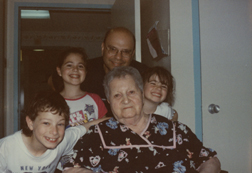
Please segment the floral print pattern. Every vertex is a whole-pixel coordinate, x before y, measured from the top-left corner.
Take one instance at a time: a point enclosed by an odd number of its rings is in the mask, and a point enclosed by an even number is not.
[[[75,154],[72,162],[66,163],[66,167],[80,166],[95,171],[110,173],[119,173],[123,172],[136,173],[161,172],[172,173],[195,173],[200,164],[217,154],[214,150],[204,147],[193,132],[185,125],[179,122],[173,122],[163,117],[156,115],[151,115],[145,131],[140,135],[134,132],[129,128],[123,124],[112,118],[91,127],[87,134],[85,135],[79,140],[74,148]]]

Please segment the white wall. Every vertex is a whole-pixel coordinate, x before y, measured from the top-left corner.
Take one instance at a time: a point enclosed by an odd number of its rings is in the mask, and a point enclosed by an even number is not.
[[[149,28],[153,25],[155,21],[159,21],[158,28],[161,31],[168,30],[170,26],[171,57],[166,57],[157,62],[152,61],[147,48],[142,49],[142,58],[144,63],[155,65],[159,65],[167,67],[169,70],[171,67],[171,71],[176,81],[176,98],[174,107],[178,112],[180,121],[186,124],[195,132],[195,113],[194,86],[193,65],[192,22],[191,1],[177,0],[170,0],[170,5],[162,0],[154,1],[144,1],[141,5],[141,15],[142,22],[142,32],[147,32]],[[146,35],[142,34],[142,46],[146,41]],[[169,9],[170,11],[170,17],[169,14]]]
[[[157,30],[159,37],[160,42],[163,49],[166,53],[169,53],[169,47],[170,41],[169,43],[170,22],[169,1],[167,0],[143,0],[145,1],[141,1],[141,40],[142,58],[142,62],[150,67],[157,66],[162,66],[169,70],[171,69],[170,59],[169,55],[160,59],[159,61],[154,60],[150,53],[147,43],[147,35],[151,27],[153,27],[156,21],[158,21],[157,28]]]
[[[192,24],[192,12],[191,1],[179,0],[170,0],[170,19],[171,51],[171,71],[176,81],[176,101],[174,107],[178,112],[179,116],[179,121],[180,121],[186,124],[195,132],[195,102],[194,93],[193,58],[193,47]]]
[[[131,32],[135,34],[135,15],[134,0],[130,0],[124,1],[120,0],[116,0],[112,8],[112,12],[111,10],[112,15],[111,19],[112,27],[123,26],[123,27],[127,27]]]

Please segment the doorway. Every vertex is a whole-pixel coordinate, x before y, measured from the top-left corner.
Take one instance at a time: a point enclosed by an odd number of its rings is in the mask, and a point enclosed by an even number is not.
[[[42,1],[44,0],[33,2],[15,2],[19,0],[12,1],[8,1],[8,16],[9,16],[6,28],[8,28],[6,35],[7,38],[6,43],[8,45],[6,50],[7,60],[7,64],[5,82],[6,87],[5,98],[6,98],[5,105],[6,105],[5,116],[8,116],[5,121],[6,126],[3,128],[6,129],[5,135],[9,135],[20,129],[20,120],[19,116],[23,106],[21,108],[21,102],[24,98],[20,90],[20,69],[21,64],[20,61],[23,58],[21,48],[21,42],[25,51],[34,49],[39,43],[42,49],[46,49],[48,47],[53,47],[59,49],[65,47],[69,47],[68,43],[76,43],[70,47],[80,47],[84,44],[82,39],[86,39],[93,44],[95,40],[100,40],[98,46],[98,50],[90,51],[90,52],[99,54],[101,42],[103,39],[105,32],[101,34],[94,33],[95,37],[90,34],[90,32],[85,34],[81,33],[81,34],[76,31],[70,36],[65,33],[61,27],[61,33],[55,36],[53,36],[50,32],[39,34],[33,31],[30,35],[25,31],[23,37],[20,33],[19,30],[21,26],[20,11],[22,9],[39,9],[58,10],[57,13],[61,10],[68,10],[72,12],[80,11],[84,13],[98,12],[103,13],[110,11],[115,11],[112,20],[113,25],[117,27],[121,23],[115,23],[118,21],[118,17],[126,16],[131,19],[136,14],[131,11],[135,10],[134,6],[139,0],[124,1],[124,6],[120,5],[121,1],[117,1],[117,8],[114,7],[115,0],[109,0],[105,2],[98,0],[93,0],[92,4],[88,3],[73,2],[70,4],[64,3],[59,0],[53,0],[48,3]],[[135,29],[135,23],[141,23],[134,20],[127,20],[123,26]],[[42,43],[40,38],[46,38],[47,42],[52,44],[55,40],[58,42],[46,47],[43,41]],[[91,46],[83,49],[89,50],[94,50],[94,46],[86,43],[86,46]],[[122,10],[118,10],[118,7],[122,7],[128,11],[127,15],[122,12]],[[140,52],[140,47],[137,43],[136,48],[136,52]],[[95,23],[96,28],[100,30],[99,24]],[[95,55],[88,55],[94,59]],[[82,18],[77,18],[80,23]],[[131,32],[135,33],[136,29]],[[138,26],[138,31],[141,29]],[[94,29],[90,29],[90,30],[94,31]]]
[[[56,68],[57,59],[58,55],[67,48],[72,47],[80,47],[85,50],[89,58],[94,58],[102,55],[100,47],[105,33],[111,26],[111,10],[107,9],[90,9],[82,8],[84,9],[68,8],[39,8],[20,8],[21,14],[24,12],[29,12],[42,10],[49,11],[50,17],[46,19],[32,19],[22,18],[22,14],[20,20],[20,36],[21,40],[20,47],[20,60],[19,67],[20,65],[19,88],[19,111],[21,111],[25,108],[36,93],[41,90],[49,89],[48,79]]]
[[[23,8],[38,8],[56,9],[54,8],[63,9],[77,9],[81,11],[83,9],[92,9],[109,10],[113,7],[114,0],[103,2],[96,0],[92,1],[92,4],[88,4],[77,2],[68,3],[64,3],[58,0],[53,0],[49,2],[51,3],[41,1],[29,2],[21,2],[17,0],[12,1],[6,1],[6,16],[9,16],[6,20],[6,47],[6,51],[5,53],[7,62],[6,63],[6,73],[4,81],[5,87],[4,98],[5,96],[4,109],[4,132],[4,136],[12,134],[20,129],[20,120],[19,116],[21,111],[20,96],[20,60],[22,59],[21,45],[21,35],[19,31],[21,29],[20,14],[20,10]],[[26,45],[25,49],[32,46]],[[46,35],[51,38],[50,34]]]

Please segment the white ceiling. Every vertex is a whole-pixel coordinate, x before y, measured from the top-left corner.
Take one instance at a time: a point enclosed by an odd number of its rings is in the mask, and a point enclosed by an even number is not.
[[[97,11],[93,10],[91,11],[87,9],[87,10],[78,11],[76,10],[50,10],[49,9],[51,18],[49,19],[21,19],[21,32],[34,32],[38,31],[43,32],[98,32],[106,30],[109,25],[110,26],[111,21],[110,16],[111,13],[110,10]]]

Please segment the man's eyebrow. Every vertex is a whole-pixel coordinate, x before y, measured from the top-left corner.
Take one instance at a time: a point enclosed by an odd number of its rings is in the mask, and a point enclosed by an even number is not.
[[[128,48],[130,49],[126,48],[125,49],[121,49],[121,50],[126,51],[133,51],[133,49]],[[119,50],[118,48],[112,45],[107,45],[107,47],[114,48],[118,49]]]
[[[134,50],[130,49],[122,49],[122,51],[129,51],[129,52]]]
[[[111,45],[107,45],[108,47],[117,48],[115,46]]]

